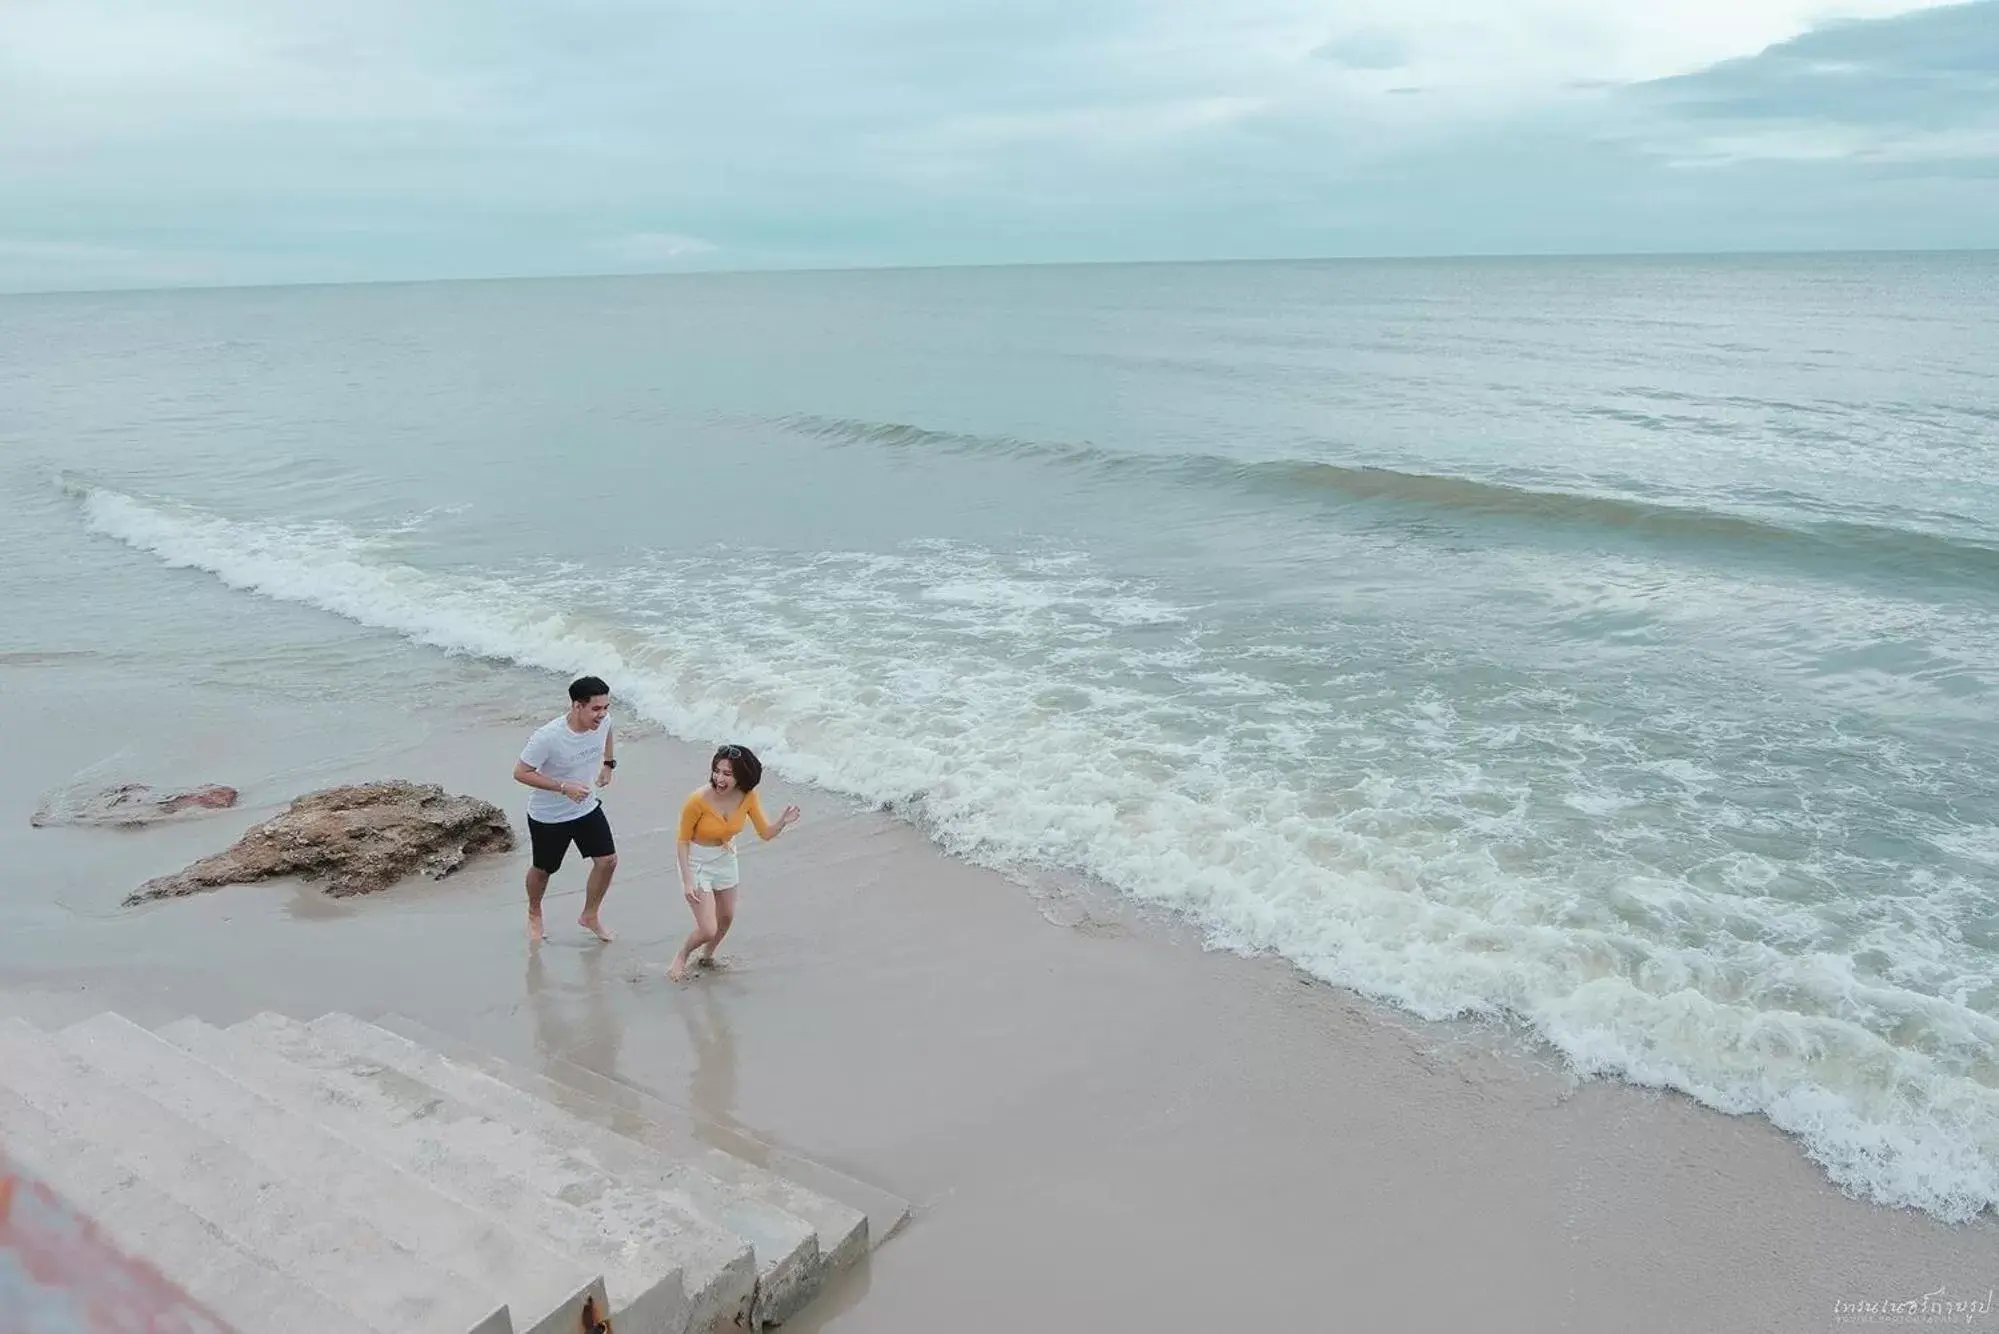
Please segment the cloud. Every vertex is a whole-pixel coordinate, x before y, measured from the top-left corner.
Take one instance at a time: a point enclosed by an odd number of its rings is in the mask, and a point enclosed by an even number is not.
[[[386,123],[471,122],[489,118],[499,105],[474,69],[445,56],[448,40],[412,19],[407,44],[390,40],[389,14],[374,0],[311,11],[285,0],[258,7],[224,0],[194,0],[169,8],[118,0],[13,0],[0,14],[0,108],[9,142],[31,129],[64,144],[87,144],[124,136],[156,141],[221,125],[378,128]]]
[[[1885,21],[1837,24],[1701,71],[1658,81],[1630,90],[1629,104],[1655,117],[1663,150],[1683,163],[1720,163],[1787,160],[1829,163],[1992,162],[1999,142],[1999,4],[1978,3],[1949,6]]]
[[[1814,124],[1751,127],[1703,134],[1672,155],[1674,166],[1717,167],[1776,162],[1813,163],[1861,168],[1897,166],[1964,167],[1999,175],[1999,122],[1980,126],[1932,132],[1908,130],[1896,127],[1862,129],[1849,126]]]
[[[523,0],[519,3],[275,0],[10,0],[0,7],[0,216],[13,234],[73,251],[0,251],[0,287],[127,281],[260,281],[682,268],[1229,256],[1533,248],[1680,248],[1923,236],[1911,210],[1939,207],[1892,184],[1922,163],[1951,162],[1968,180],[1989,152],[1995,1],[1942,8],[1912,0],[1736,0],[1345,0],[1247,0],[1221,9],[1204,0],[957,0],[839,0],[786,10],[681,0]],[[1773,201],[1747,177],[1772,162],[1848,212],[1838,223],[1761,222]],[[1994,215],[1983,194],[1949,195],[1957,236],[1991,235]]]
[[[222,282],[229,268],[214,257],[168,251],[155,248],[0,235],[0,289],[178,286]],[[21,281],[30,274],[34,281]]]
[[[700,238],[671,232],[644,231],[624,234],[601,242],[599,246],[603,253],[619,261],[634,264],[668,264],[714,253],[718,249],[716,245]]]
[[[1121,105],[1090,105],[1023,113],[945,118],[929,132],[934,138],[948,141],[952,151],[1000,146],[1065,145],[1072,151],[1123,150],[1164,146],[1185,146],[1189,135],[1238,123],[1262,110],[1268,103],[1253,97],[1218,96]]]
[[[1933,127],[1992,112],[1999,103],[1999,13],[1988,3],[1956,5],[1905,16],[1891,22],[1843,23],[1777,44],[1757,54],[1654,83],[1647,92],[1677,114],[1715,118],[1805,118],[1849,124],[1897,123]]]
[[[1313,55],[1336,64],[1358,70],[1394,70],[1409,63],[1413,50],[1407,40],[1394,34],[1377,30],[1357,30],[1329,38],[1313,49]]]

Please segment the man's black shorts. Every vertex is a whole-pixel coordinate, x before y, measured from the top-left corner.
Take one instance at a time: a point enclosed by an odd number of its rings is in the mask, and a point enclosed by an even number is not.
[[[613,855],[615,848],[612,832],[603,807],[599,805],[588,814],[572,820],[544,823],[528,817],[533,867],[551,874],[558,870],[572,841],[581,855],[589,859]]]

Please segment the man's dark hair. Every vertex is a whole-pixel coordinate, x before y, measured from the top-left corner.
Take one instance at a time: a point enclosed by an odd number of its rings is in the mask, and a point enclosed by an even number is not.
[[[763,767],[757,756],[746,747],[735,745],[723,745],[717,749],[711,761],[711,773],[718,762],[726,759],[730,762],[737,789],[746,795],[754,791],[759,784],[763,774]]]
[[[611,693],[610,686],[602,679],[593,675],[587,675],[574,680],[569,687],[569,697],[573,703],[582,703]]]

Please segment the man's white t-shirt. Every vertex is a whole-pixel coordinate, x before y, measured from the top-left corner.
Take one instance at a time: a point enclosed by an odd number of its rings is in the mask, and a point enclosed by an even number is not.
[[[610,730],[608,719],[596,729],[579,733],[571,730],[566,716],[560,716],[538,728],[527,741],[519,759],[547,778],[581,784],[592,791],[582,802],[574,801],[560,792],[530,789],[527,806],[528,817],[542,823],[558,823],[580,818],[597,809],[600,803],[593,786],[603,759]]]

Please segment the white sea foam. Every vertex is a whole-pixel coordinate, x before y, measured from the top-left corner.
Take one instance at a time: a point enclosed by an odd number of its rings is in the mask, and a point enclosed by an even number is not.
[[[1192,915],[1222,947],[1279,952],[1307,970],[1430,1017],[1503,1013],[1529,1025],[1583,1071],[1679,1089],[1727,1112],[1760,1112],[1797,1137],[1835,1181],[1863,1196],[1960,1220],[1999,1203],[1999,959],[1965,939],[1961,923],[1991,909],[1989,890],[1953,872],[1853,898],[1833,891],[1868,867],[1826,843],[1838,824],[1823,811],[1727,805],[1727,765],[1778,791],[1792,763],[1724,719],[1578,717],[1576,700],[1510,699],[1518,716],[1495,721],[1461,700],[1411,693],[1347,668],[1337,702],[1296,690],[1253,662],[1291,667],[1310,654],[1209,652],[1196,637],[1201,615],[1145,585],[1097,575],[1082,552],[1013,557],[940,542],[888,554],[744,555],[719,578],[708,564],[661,559],[614,571],[425,572],[365,536],[334,526],[251,523],[82,488],[86,519],[95,530],[249,592],[315,606],[431,645],[564,673],[586,667],[613,679],[622,700],[686,739],[748,741],[785,774],[904,811],[950,850],[996,865],[1084,871],[1135,897]],[[1989,830],[1959,827],[1928,836],[1962,858],[1989,865]],[[1130,626],[1189,634],[1173,646],[1124,642]]]

